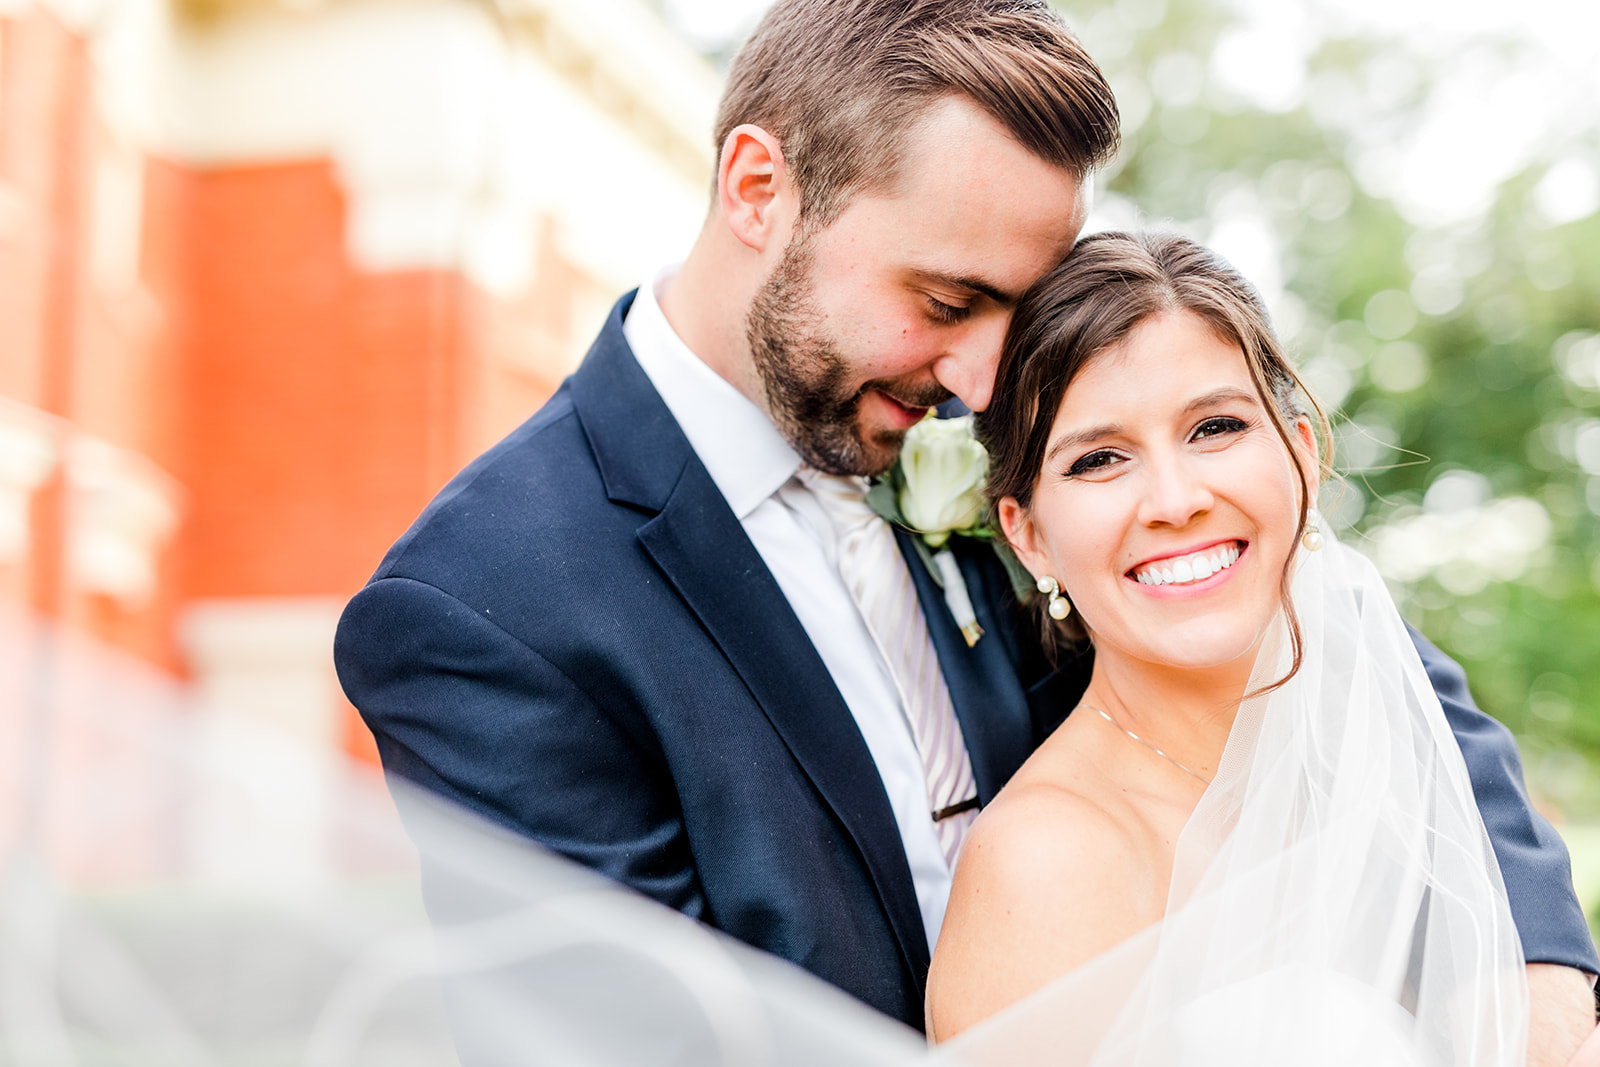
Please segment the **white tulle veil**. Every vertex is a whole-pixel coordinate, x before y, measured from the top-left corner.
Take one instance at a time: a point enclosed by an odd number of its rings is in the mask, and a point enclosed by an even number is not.
[[[382,780],[376,771],[244,714],[213,714],[196,691],[82,635],[0,604],[0,850],[0,1064],[21,1067],[222,1067],[497,1067],[501,1065],[743,1067],[906,1064],[926,1059],[921,1036],[804,972],[642,897],[422,790]]]
[[[1300,552],[1292,592],[1304,646],[1301,667],[1289,682],[1242,704],[1215,778],[1179,838],[1165,920],[940,1048],[954,1062],[976,1065],[1078,1064],[1119,1065],[1359,1064],[1482,1067],[1523,1063],[1527,1012],[1523,961],[1499,872],[1457,744],[1391,597],[1371,563],[1324,532],[1327,543],[1320,552]],[[1286,623],[1269,640],[1257,663],[1252,689],[1284,676],[1292,656]]]
[[[1492,1065],[1521,1063],[1526,1013],[1521,958],[1497,870],[1455,742],[1386,589],[1363,557],[1331,542],[1302,561],[1294,586],[1305,659],[1293,681],[1242,707],[1220,769],[1179,842],[1168,915],[1162,923],[930,1054],[917,1036],[791,966],[751,950],[425,795],[401,788],[395,797],[422,852],[430,916],[423,915],[415,857],[379,779],[246,724],[203,727],[187,692],[36,621],[0,615],[0,749],[19,767],[55,766],[33,817],[0,819],[0,1061],[27,1064],[171,1063],[375,1064],[902,1064],[937,1059],[969,1064]],[[1282,633],[1261,659],[1258,681],[1281,677],[1290,654]],[[41,703],[40,666],[54,663],[59,686]],[[325,859],[306,867],[307,846]]]

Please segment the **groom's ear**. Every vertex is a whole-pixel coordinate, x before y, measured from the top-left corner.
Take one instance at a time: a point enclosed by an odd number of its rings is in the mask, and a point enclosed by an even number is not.
[[[732,129],[723,146],[718,173],[718,197],[722,214],[734,236],[743,244],[759,253],[771,248],[780,251],[787,246],[791,229],[798,212],[797,194],[788,176],[781,147],[777,139],[759,126],[745,124]]]

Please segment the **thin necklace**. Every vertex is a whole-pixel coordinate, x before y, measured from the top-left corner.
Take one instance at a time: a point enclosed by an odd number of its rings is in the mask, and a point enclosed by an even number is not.
[[[1191,776],[1208,786],[1211,784],[1211,780],[1203,777],[1175,759],[1148,741],[1117,723],[1107,712],[1096,706],[1081,702],[1080,707],[1088,708],[1095,711],[1112,726],[1133,740],[1169,762]]]

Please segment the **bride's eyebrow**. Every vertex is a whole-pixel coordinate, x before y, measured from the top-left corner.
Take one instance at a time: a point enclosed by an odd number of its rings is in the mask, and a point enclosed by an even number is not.
[[[1254,393],[1235,387],[1223,387],[1192,399],[1184,408],[1184,415],[1192,414],[1197,411],[1227,404],[1241,402],[1251,404],[1257,403],[1259,399]]]
[[[1062,452],[1091,444],[1119,434],[1122,428],[1118,425],[1108,423],[1071,432],[1059,438],[1050,446],[1045,457],[1045,463],[1052,461]]]
[[[1120,434],[1123,430],[1119,424],[1108,423],[1073,431],[1055,440],[1048,449],[1044,462],[1049,463],[1061,453],[1078,447],[1082,447]],[[1199,411],[1233,403],[1257,404],[1260,399],[1252,392],[1235,387],[1223,387],[1192,399],[1184,407],[1183,414],[1187,416]]]

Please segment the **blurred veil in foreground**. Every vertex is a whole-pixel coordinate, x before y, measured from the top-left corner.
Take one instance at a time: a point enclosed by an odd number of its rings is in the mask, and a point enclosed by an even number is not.
[[[5,865],[0,910],[0,1064],[51,1064],[579,1064],[893,1064],[921,1058],[921,1038],[782,961],[753,951],[421,791],[399,787],[392,797],[373,771],[306,750],[256,723],[208,723],[185,712],[186,690],[135,661],[9,609],[0,609],[0,747],[13,788],[0,815]],[[308,833],[330,858],[317,872],[297,861]],[[319,818],[307,820],[305,798],[320,793]],[[420,878],[413,839],[428,859]]]

